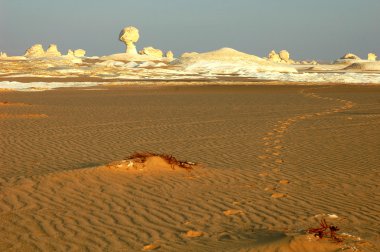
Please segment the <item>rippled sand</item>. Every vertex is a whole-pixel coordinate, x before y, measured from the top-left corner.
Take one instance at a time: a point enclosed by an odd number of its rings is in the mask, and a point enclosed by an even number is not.
[[[333,251],[342,247],[356,247],[364,251],[379,251],[380,209],[379,180],[380,148],[380,87],[368,86],[184,86],[159,87],[147,85],[136,87],[104,87],[100,89],[65,89],[34,93],[14,92],[0,93],[0,135],[2,156],[0,160],[0,250],[5,251],[75,251],[88,249],[92,251],[139,251],[143,250],[174,251],[273,251],[281,247],[285,251]],[[139,170],[109,168],[106,164],[124,159],[134,151],[149,151],[173,154],[177,158],[202,163],[190,172],[180,169],[173,170],[154,166]],[[318,226],[321,217],[340,227],[345,242],[339,244],[305,235],[305,229]]]

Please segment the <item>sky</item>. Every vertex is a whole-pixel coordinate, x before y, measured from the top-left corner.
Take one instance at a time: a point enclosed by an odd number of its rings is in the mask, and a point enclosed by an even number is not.
[[[85,49],[88,56],[99,56],[125,52],[125,45],[118,40],[119,31],[126,26],[136,26],[140,32],[140,39],[136,45],[139,50],[149,45],[164,51],[172,50],[176,57],[185,52],[203,52],[228,47],[262,57],[267,55],[272,49],[278,51],[284,49],[288,50],[292,58],[299,60],[303,59],[332,60],[340,57],[346,53],[351,52],[365,58],[370,51],[380,55],[380,0],[204,0],[43,0],[0,0],[0,50],[11,55],[22,55],[28,47],[39,42],[46,49],[50,43],[57,44],[60,51],[66,53],[68,49]]]

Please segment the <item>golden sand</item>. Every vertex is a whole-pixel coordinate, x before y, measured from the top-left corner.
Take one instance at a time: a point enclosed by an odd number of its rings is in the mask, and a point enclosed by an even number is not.
[[[31,104],[27,106],[0,106],[0,114],[11,116],[0,117],[1,158],[0,163],[0,251],[65,251],[69,250],[134,251],[149,250],[168,251],[277,251],[335,251],[342,248],[352,251],[354,246],[363,251],[379,251],[379,162],[380,105],[378,101],[380,88],[360,86],[329,86],[323,87],[291,86],[178,86],[168,87],[147,86],[143,87],[110,87],[105,90],[64,89],[37,93],[8,92],[0,94],[0,101],[15,104]],[[134,151],[148,151],[172,154],[178,158],[203,164],[190,170],[175,168],[159,159],[153,159],[143,165],[131,166],[125,160]],[[305,234],[306,229],[318,226],[320,218],[325,218],[346,234],[342,243],[336,243]],[[33,118],[16,115],[48,115]]]

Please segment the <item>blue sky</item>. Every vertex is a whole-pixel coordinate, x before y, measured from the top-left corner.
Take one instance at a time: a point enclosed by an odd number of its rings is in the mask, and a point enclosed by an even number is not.
[[[56,43],[61,51],[66,53],[68,49],[84,48],[91,55],[105,55],[124,51],[124,45],[118,41],[118,34],[123,27],[133,25],[140,29],[140,40],[137,44],[138,50],[148,45],[165,50],[173,50],[176,56],[187,51],[203,52],[229,46],[235,49],[260,56],[266,56],[270,50],[288,49],[294,59],[315,59],[332,60],[341,56],[347,52],[353,52],[364,58],[370,52],[380,53],[380,0],[321,0],[317,1],[305,0],[146,0],[106,0],[0,0],[0,51],[4,51],[11,55],[20,55],[33,44],[42,43],[45,48],[51,43]]]

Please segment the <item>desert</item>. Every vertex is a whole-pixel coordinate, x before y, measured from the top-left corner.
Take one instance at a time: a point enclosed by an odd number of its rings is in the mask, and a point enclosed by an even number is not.
[[[265,38],[276,32],[264,29],[267,22],[280,26],[274,15],[260,24],[261,33],[254,29],[255,41],[249,41],[249,51],[242,47],[249,33],[242,22],[237,26],[229,17],[235,7],[221,3],[217,7],[206,2],[202,5],[207,11],[207,22],[197,23],[202,11],[187,19],[185,13],[165,12],[170,6],[147,3],[119,3],[125,8],[111,8],[103,3],[79,3],[62,18],[68,25],[54,26],[41,17],[40,29],[30,26],[31,43],[23,48],[23,53],[15,54],[13,48],[0,40],[0,251],[174,251],[329,252],[347,251],[380,252],[380,63],[377,59],[378,48],[367,48],[356,51],[342,47],[341,54],[326,60],[310,57],[299,57],[306,51],[298,43],[298,51],[286,41],[300,29],[286,29],[273,40]],[[217,32],[221,25],[211,18],[214,12],[233,23],[223,26],[225,42],[219,39]],[[94,48],[104,48],[108,40],[117,42],[121,49],[94,54]],[[123,22],[112,37],[106,37],[111,20]],[[154,21],[134,25],[124,20],[136,19],[136,13],[147,19],[154,17]],[[81,29],[79,38],[74,22],[87,24],[88,30]],[[188,38],[190,43],[176,46],[172,39]],[[83,21],[93,11],[97,26]],[[51,25],[48,39],[35,40]],[[168,29],[181,25],[182,20],[188,20],[179,33]],[[36,8],[28,9],[26,18],[42,12]],[[162,13],[148,11],[147,6],[156,6]],[[18,22],[6,15],[4,19],[16,26]],[[234,14],[236,19],[246,11],[240,9]],[[13,46],[19,48],[25,43],[12,41]],[[13,30],[3,33],[11,36],[21,31]],[[97,6],[103,6],[101,14],[95,15]],[[98,37],[85,40],[95,30]],[[283,21],[292,20],[294,16],[281,16]],[[213,31],[200,37],[202,29]],[[43,6],[58,15],[52,6]],[[323,48],[331,54],[330,44]],[[132,6],[140,6],[144,11],[135,10]],[[206,42],[215,36],[211,46]],[[130,15],[116,15],[124,11]],[[259,43],[265,39],[265,47]],[[3,6],[18,6],[8,3]],[[59,37],[53,30],[59,30]]]
[[[165,85],[149,84],[130,86],[109,86],[101,88],[81,88],[59,89],[42,92],[3,92],[0,99],[9,101],[2,104],[0,121],[2,146],[1,173],[2,250],[16,251],[35,250],[126,250],[139,251],[145,246],[166,251],[237,251],[275,251],[280,248],[286,251],[335,251],[342,248],[365,251],[376,251],[378,244],[378,162],[378,130],[380,105],[375,107],[379,86],[305,86],[267,85],[263,83],[216,86],[202,83],[198,85]],[[135,151],[153,151],[169,154],[198,164],[190,170],[170,166],[161,160],[149,162],[143,167],[134,167],[125,159]],[[304,232],[307,228],[316,226],[322,217],[338,226],[346,236],[343,243],[320,240]],[[20,115],[46,115],[39,117],[29,117]]]

